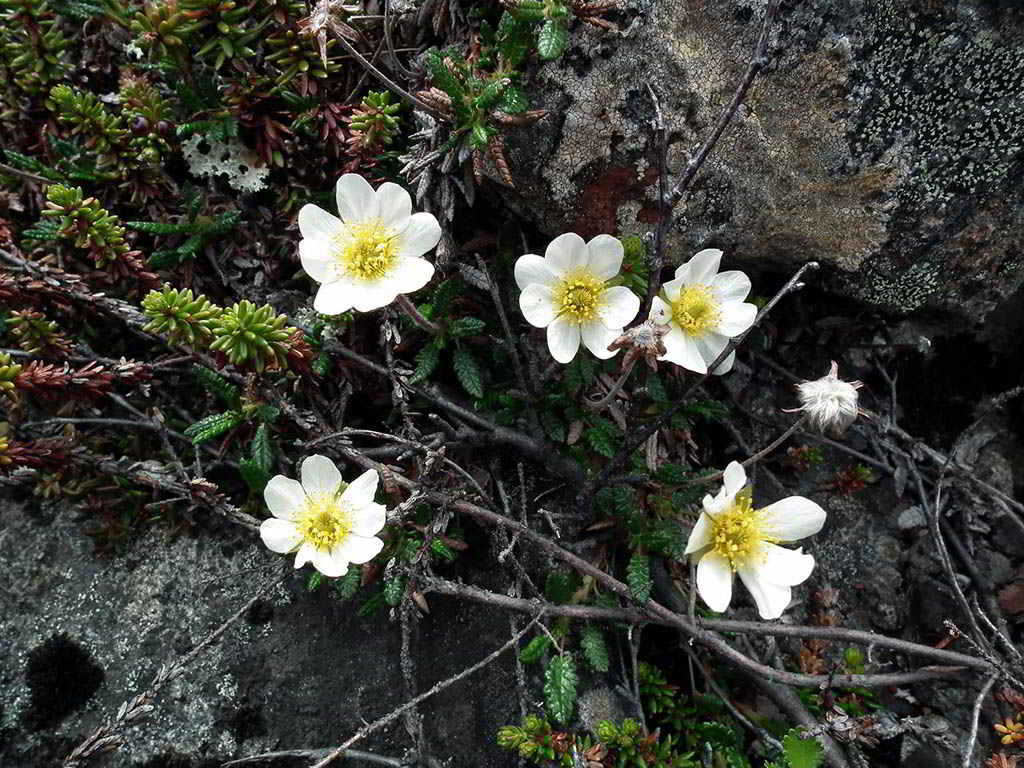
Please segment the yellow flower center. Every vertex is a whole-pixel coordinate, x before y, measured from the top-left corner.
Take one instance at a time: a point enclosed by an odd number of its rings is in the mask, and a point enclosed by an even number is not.
[[[677,300],[671,302],[672,320],[688,335],[696,337],[702,335],[711,328],[718,325],[721,317],[719,307],[715,301],[711,286],[704,284],[692,284],[684,286]]]
[[[600,305],[600,301],[604,288],[603,282],[590,272],[583,269],[577,269],[566,276],[555,289],[554,301],[558,316],[565,315],[576,323],[581,324],[589,322],[597,318]]]
[[[726,559],[734,572],[739,568],[747,565],[760,549],[761,542],[774,542],[778,540],[770,536],[766,530],[760,512],[752,508],[752,493],[749,486],[738,492],[732,505],[723,512],[712,518],[711,533],[712,550]]]
[[[322,494],[308,497],[307,502],[296,523],[298,531],[304,540],[319,550],[331,550],[348,538],[352,529],[352,517],[349,509],[341,504],[338,495],[341,491],[336,494]]]
[[[376,220],[349,225],[335,239],[336,253],[342,269],[346,275],[362,280],[371,281],[378,280],[388,275],[394,267],[398,257],[399,246],[397,234]]]

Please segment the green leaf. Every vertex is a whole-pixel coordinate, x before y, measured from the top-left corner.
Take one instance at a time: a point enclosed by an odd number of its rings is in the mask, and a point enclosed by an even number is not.
[[[391,606],[397,606],[401,601],[404,594],[406,581],[404,577],[399,576],[385,581],[383,589],[384,600]]]
[[[361,566],[350,564],[347,572],[342,576],[334,580],[334,587],[340,599],[346,601],[353,597],[361,584],[362,570]]]
[[[530,664],[538,662],[551,645],[551,641],[546,634],[536,636],[520,651],[519,658],[525,664]]]
[[[496,39],[498,51],[512,70],[518,69],[521,63],[525,60],[530,48],[530,33],[531,24],[518,18],[509,11],[505,11],[500,19],[496,35]]]
[[[310,575],[307,582],[307,590],[311,592],[314,591],[320,587],[324,580],[324,576],[318,571],[314,570]]]
[[[250,455],[253,461],[263,470],[268,474],[272,471],[273,465],[273,448],[270,440],[268,428],[266,424],[261,424],[257,429],[250,447]]]
[[[608,672],[610,667],[609,656],[603,633],[595,626],[586,626],[581,633],[581,646],[587,663],[597,672]]]
[[[565,425],[560,416],[551,410],[547,409],[538,409],[538,416],[544,430],[550,439],[557,443],[565,443],[567,437]]]
[[[579,578],[574,571],[562,571],[556,570],[548,573],[544,589],[545,596],[550,602],[564,604],[570,601],[579,585]]]
[[[538,35],[537,44],[538,53],[541,58],[549,61],[560,58],[566,49],[568,42],[568,30],[564,19],[548,19],[544,23]]]
[[[693,474],[690,469],[682,465],[671,463],[667,463],[659,467],[655,474],[655,479],[666,484],[677,485],[685,483],[693,478]]]
[[[237,411],[228,411],[223,413],[210,415],[191,425],[185,429],[184,434],[191,439],[194,445],[198,445],[204,442],[227,432],[245,421],[243,415]]]
[[[456,375],[460,383],[467,392],[475,398],[480,399],[484,397],[481,370],[475,358],[467,347],[459,346],[454,350],[453,363]]]
[[[529,105],[529,100],[525,92],[521,88],[511,85],[505,89],[497,105],[497,108],[509,114],[517,114],[526,110]]]
[[[627,566],[627,581],[634,599],[640,604],[644,604],[649,600],[653,583],[650,573],[649,556],[640,554],[633,554]]]
[[[263,468],[257,461],[251,458],[244,458],[239,461],[239,471],[246,483],[252,491],[259,493],[263,491],[270,479],[270,473]]]
[[[474,149],[483,150],[487,148],[490,140],[490,131],[486,125],[480,122],[477,122],[472,125],[470,140],[470,144]]]
[[[430,543],[430,550],[432,554],[437,556],[446,561],[451,562],[455,560],[457,556],[455,550],[444,541],[435,537]]]
[[[239,398],[239,388],[212,370],[196,364],[193,368],[193,375],[202,387],[222,400],[225,405],[233,409],[238,406]]]
[[[571,654],[567,653],[553,658],[549,662],[545,671],[544,693],[546,709],[550,716],[556,721],[562,724],[568,724],[572,717],[577,696],[577,675],[575,662]]]
[[[474,101],[476,108],[483,111],[489,111],[495,107],[510,84],[508,78],[502,77],[496,79],[487,85],[476,98]]]
[[[823,750],[820,744],[814,739],[801,739],[798,731],[794,729],[787,733],[782,742],[784,752],[789,764],[790,768],[819,768],[823,761]]]
[[[436,338],[423,347],[416,356],[416,368],[409,380],[413,384],[424,381],[431,376],[439,364],[441,348]]]
[[[448,330],[449,334],[455,338],[461,338],[478,334],[482,332],[486,325],[485,321],[472,317],[463,317],[455,320],[449,325]]]

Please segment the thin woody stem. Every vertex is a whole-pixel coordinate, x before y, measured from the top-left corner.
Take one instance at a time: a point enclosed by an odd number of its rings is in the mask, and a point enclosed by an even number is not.
[[[755,463],[770,453],[804,425],[809,417],[805,414],[796,422],[792,425],[781,435],[769,444],[740,463],[745,468]],[[721,480],[724,476],[724,471],[719,471],[712,474],[693,479],[695,483],[711,483]]]
[[[404,294],[399,294],[396,298],[396,304],[419,328],[433,335],[439,334],[441,330],[440,326],[425,317]]]

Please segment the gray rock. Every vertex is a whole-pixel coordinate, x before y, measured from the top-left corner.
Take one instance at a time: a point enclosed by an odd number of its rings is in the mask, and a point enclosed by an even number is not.
[[[1024,42],[1024,10],[977,0],[953,4],[923,0],[815,0],[783,7],[768,69],[756,82],[746,102],[699,177],[688,202],[676,209],[666,252],[674,265],[706,245],[724,248],[728,265],[789,270],[812,257],[828,265],[822,278],[832,288],[897,311],[929,305],[958,311],[975,323],[1016,290],[1024,279],[1017,247],[1024,223],[1019,161],[1024,135]],[[653,111],[646,84],[660,92],[669,132],[671,183],[709,132],[741,79],[757,40],[764,3],[744,0],[707,3],[690,0],[623,0],[623,15],[633,19],[622,36],[581,27],[573,32],[571,51],[560,61],[543,66],[530,85],[551,116],[509,138],[518,191],[507,195],[550,236],[572,229],[588,237],[601,232],[644,234],[656,218],[657,162],[650,127]]]
[[[923,510],[918,506],[914,506],[901,511],[897,519],[897,525],[901,531],[909,531],[927,527],[927,519]]]
[[[343,604],[325,588],[310,594],[304,586],[308,571],[293,575],[289,566],[249,536],[232,529],[171,538],[166,531],[153,527],[115,558],[98,559],[83,524],[61,507],[42,517],[5,500],[1,509],[5,575],[0,590],[0,765],[53,766],[91,731],[114,716],[121,703],[147,688],[160,666],[184,654],[251,598],[260,584],[288,570],[285,580],[163,691],[151,716],[126,731],[127,744],[104,763],[112,768],[137,767],[160,756],[179,755],[183,765],[199,767],[274,749],[315,748],[335,745],[406,700],[399,659],[401,629],[383,610],[368,619],[356,615],[359,600]],[[515,758],[495,745],[497,727],[520,721],[510,654],[422,705],[428,751],[457,765],[514,766]],[[420,620],[412,640],[418,692],[483,658],[508,639],[508,617],[475,605],[435,596],[429,599],[433,612]],[[400,720],[356,747],[399,758],[413,746]],[[31,659],[41,656],[51,668],[49,676],[26,676]],[[40,682],[57,690],[39,691]]]

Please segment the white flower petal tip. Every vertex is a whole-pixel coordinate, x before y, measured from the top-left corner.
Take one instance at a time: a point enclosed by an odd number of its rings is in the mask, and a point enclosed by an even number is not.
[[[397,184],[386,182],[376,190],[359,174],[345,174],[337,181],[336,194],[339,218],[312,204],[307,204],[300,210],[298,221],[302,239],[299,245],[301,263],[307,274],[320,285],[314,303],[314,310],[332,316],[352,309],[367,312],[389,305],[400,294],[411,293],[424,287],[433,277],[434,266],[421,257],[436,246],[442,234],[438,220],[429,212],[412,213],[412,200],[408,192]]]
[[[750,279],[738,270],[719,273],[722,250],[705,248],[676,270],[675,278],[663,284],[660,299],[653,304],[649,320],[668,324],[670,329],[665,338],[666,353],[659,358],[702,375],[707,373],[710,366],[726,348],[730,340],[746,332],[752,326],[757,314],[756,306],[743,301],[751,289]],[[732,369],[734,357],[731,353],[710,372],[719,376]]]
[[[863,414],[858,405],[859,396],[858,391],[863,385],[860,381],[843,381],[838,376],[838,364],[832,360],[829,372],[824,376],[816,380],[802,382],[796,386],[801,406],[795,409],[790,409],[786,412],[802,412],[811,425],[820,432],[839,437],[851,426],[858,416]]]
[[[792,596],[792,588],[809,579],[815,564],[814,558],[800,549],[793,550],[778,546],[776,542],[797,540],[818,532],[825,522],[825,511],[814,502],[803,497],[789,497],[761,509],[754,509],[751,489],[746,483],[746,474],[739,462],[732,462],[723,473],[723,485],[715,497],[706,495],[703,502],[704,510],[690,534],[685,552],[697,562],[696,590],[711,610],[723,612],[731,600],[733,575],[738,574],[755,601],[760,616],[765,619],[778,619],[788,606]]]
[[[619,276],[624,252],[621,242],[609,235],[599,235],[587,242],[575,233],[564,233],[549,243],[543,256],[528,253],[517,259],[514,270],[516,282],[521,291],[519,303],[525,319],[533,326],[546,329],[549,350],[555,360],[563,364],[573,361],[581,343],[598,359],[610,358],[629,341],[623,335],[623,327],[635,318],[640,306],[640,299],[626,287],[607,284]]]
[[[322,455],[313,455],[303,460],[301,468],[302,483],[279,474],[268,483],[264,496],[275,517],[263,521],[260,527],[260,537],[270,550],[280,553],[296,552],[294,567],[299,569],[310,562],[322,574],[331,578],[345,575],[350,564],[363,564],[375,557],[384,548],[384,541],[377,536],[386,527],[387,509],[374,501],[379,479],[376,470],[368,470],[346,484],[333,461]]]

